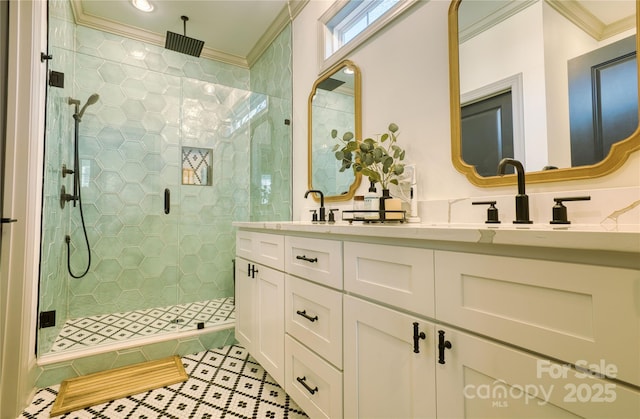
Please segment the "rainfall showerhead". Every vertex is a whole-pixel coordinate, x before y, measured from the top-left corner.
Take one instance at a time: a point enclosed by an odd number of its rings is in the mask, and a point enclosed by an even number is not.
[[[173,32],[167,31],[165,44],[165,48],[171,50],[192,56],[199,57],[205,42],[203,41],[192,38],[186,36],[186,22],[190,19],[186,16],[181,16],[184,26],[184,36]]]

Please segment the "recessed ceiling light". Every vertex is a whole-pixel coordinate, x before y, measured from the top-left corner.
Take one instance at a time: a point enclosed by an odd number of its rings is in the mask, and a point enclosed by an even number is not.
[[[354,74],[354,70],[353,69],[349,67],[345,67],[343,71],[345,74],[350,75]]]
[[[137,8],[139,10],[145,12],[151,12],[154,8],[152,4],[147,0],[132,0],[132,2],[133,6]]]

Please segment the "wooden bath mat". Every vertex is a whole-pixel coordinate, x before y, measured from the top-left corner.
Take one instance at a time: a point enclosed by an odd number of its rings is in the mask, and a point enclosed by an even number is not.
[[[151,361],[65,380],[61,384],[59,392],[50,413],[51,417],[136,394],[185,381],[189,378],[178,355],[159,360]]]

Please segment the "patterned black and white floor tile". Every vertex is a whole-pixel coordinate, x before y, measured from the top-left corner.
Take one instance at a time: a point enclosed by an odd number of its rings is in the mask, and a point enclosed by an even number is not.
[[[255,418],[302,418],[307,416],[261,366],[241,346],[233,345],[182,357],[182,361],[190,378],[185,382],[138,394],[63,415],[58,417],[66,419],[94,418],[107,419],[134,418],[138,419],[165,418],[172,419]],[[59,386],[54,386],[37,391],[32,403],[18,419],[50,418],[49,413],[56,397]]]
[[[93,316],[68,320],[63,326],[52,347],[51,352],[56,353],[66,350],[96,345],[102,343],[110,343],[139,337],[183,330],[197,329],[199,322],[208,327],[223,323],[234,321],[235,317],[235,307],[233,298],[229,297],[206,301],[142,310]]]

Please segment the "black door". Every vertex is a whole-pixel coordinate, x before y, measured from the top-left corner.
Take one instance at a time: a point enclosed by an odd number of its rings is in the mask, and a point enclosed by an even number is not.
[[[500,160],[506,157],[514,158],[513,140],[512,93],[509,91],[463,106],[461,110],[461,119],[462,155],[463,161],[476,167],[478,174],[482,176],[492,176],[497,175],[497,167]],[[509,166],[508,169],[512,174],[513,168]]]
[[[569,99],[572,166],[592,165],[602,160],[608,155],[612,144],[627,138],[635,131],[638,125],[638,92],[635,35],[571,60],[568,65],[569,77]]]

